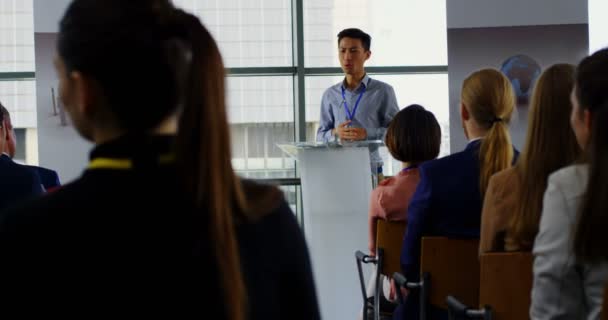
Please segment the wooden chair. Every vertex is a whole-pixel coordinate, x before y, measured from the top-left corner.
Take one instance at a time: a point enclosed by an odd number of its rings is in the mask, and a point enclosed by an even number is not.
[[[367,313],[371,308],[374,312],[374,319],[378,320],[382,318],[390,317],[394,308],[392,305],[382,304],[382,280],[380,274],[389,277],[394,273],[400,270],[400,257],[402,244],[406,226],[406,222],[394,222],[378,219],[376,228],[377,232],[376,243],[376,256],[365,255],[361,250],[356,252],[357,265],[359,273],[359,277],[362,293],[364,306],[363,313],[364,320],[367,320]],[[377,265],[376,274],[375,292],[373,297],[367,297],[366,292],[362,269],[362,263],[372,263]]]
[[[482,309],[474,310],[468,307],[478,304],[465,304],[453,298],[448,302],[450,313],[456,316],[472,319],[500,320],[517,319],[529,319],[529,312],[531,301],[531,294],[533,278],[533,255],[529,252],[505,252],[501,253],[487,253],[480,256],[480,291],[479,305]]]
[[[447,309],[446,296],[454,295],[463,301],[476,305],[479,297],[479,268],[478,255],[479,241],[471,239],[451,239],[444,237],[423,237],[421,249],[421,278],[419,282],[409,282],[398,274],[394,276],[398,285],[411,289],[420,289],[420,319],[426,320],[427,308],[431,306]]]

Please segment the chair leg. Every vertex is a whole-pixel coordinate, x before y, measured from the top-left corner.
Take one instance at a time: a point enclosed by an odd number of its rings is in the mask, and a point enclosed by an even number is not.
[[[374,320],[380,320],[380,305],[382,290],[382,282],[381,273],[383,266],[383,249],[378,247],[377,251],[377,255],[376,262],[377,260],[376,277],[376,282],[374,302]]]
[[[430,274],[426,272],[422,274],[420,281],[420,288],[419,295],[420,293],[419,299],[420,305],[419,304],[420,311],[419,309],[420,320],[426,320],[427,318],[427,310],[428,306],[427,302],[428,296],[428,292],[430,285]]]

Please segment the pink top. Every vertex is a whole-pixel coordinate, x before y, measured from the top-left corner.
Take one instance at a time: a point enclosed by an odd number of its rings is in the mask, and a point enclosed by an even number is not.
[[[394,177],[383,180],[371,193],[369,213],[369,239],[368,244],[369,248],[369,252],[375,255],[376,245],[376,222],[378,218],[393,221],[403,221],[407,220],[407,208],[420,179],[418,168],[404,169]]]

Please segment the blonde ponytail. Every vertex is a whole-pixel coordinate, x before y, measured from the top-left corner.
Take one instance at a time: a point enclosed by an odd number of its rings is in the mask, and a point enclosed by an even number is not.
[[[485,193],[490,177],[494,174],[511,166],[514,155],[508,127],[516,101],[514,92],[510,82],[502,73],[497,70],[488,68],[477,71],[468,76],[463,83],[461,100],[479,127],[488,131],[481,144],[479,153],[480,163],[480,179],[479,184],[482,197]]]

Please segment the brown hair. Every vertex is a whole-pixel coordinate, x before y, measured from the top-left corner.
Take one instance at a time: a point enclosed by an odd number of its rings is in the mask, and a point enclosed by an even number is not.
[[[514,153],[509,134],[508,127],[515,104],[515,95],[511,84],[507,78],[497,70],[488,68],[477,71],[468,76],[463,82],[461,100],[474,120],[483,129],[488,131],[481,143],[479,151],[480,165],[480,192],[483,198],[490,178],[493,174],[511,166]]]
[[[608,169],[606,165],[608,161],[608,49],[603,49],[582,60],[577,68],[575,84],[575,92],[581,111],[586,110],[590,112],[591,118],[591,128],[588,147],[586,146],[585,151],[589,166],[587,186],[581,204],[574,239],[574,251],[579,261],[588,263],[603,262],[608,261],[608,248],[606,244],[606,230],[608,230]]]
[[[407,162],[418,163],[434,159],[438,156],[440,150],[441,138],[441,129],[438,122],[432,112],[428,111],[422,106],[414,104],[407,107],[397,113],[392,120],[387,130],[385,139],[385,143],[391,155],[396,159],[402,162]]]
[[[58,51],[69,71],[77,70],[95,79],[101,87],[109,108],[120,127],[131,133],[147,132],[173,113],[181,112],[176,147],[177,166],[185,189],[197,211],[209,215],[208,235],[213,247],[218,269],[221,274],[219,281],[223,294],[225,310],[230,320],[243,320],[247,318],[247,293],[242,273],[235,224],[240,220],[254,219],[275,209],[280,204],[281,194],[276,188],[252,186],[243,187],[233,170],[231,163],[229,127],[226,114],[225,87],[225,71],[218,46],[208,31],[195,16],[175,8],[169,0],[74,0],[60,23]],[[115,76],[126,70],[134,76],[146,75],[134,81],[132,76]],[[245,187],[250,198],[245,199]]]
[[[575,161],[580,156],[580,150],[569,122],[572,109],[569,96],[574,84],[574,78],[575,66],[568,64],[557,64],[550,67],[542,73],[536,84],[529,109],[528,129],[525,146],[515,166],[518,177],[518,185],[517,192],[519,200],[515,211],[511,218],[509,233],[522,249],[531,249],[538,230],[542,208],[543,195],[547,186],[548,176],[553,172]]]

